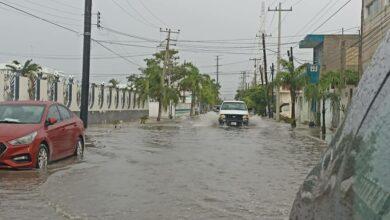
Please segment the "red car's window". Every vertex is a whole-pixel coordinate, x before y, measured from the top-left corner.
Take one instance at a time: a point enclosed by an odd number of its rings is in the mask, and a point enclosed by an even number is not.
[[[47,118],[55,118],[58,120],[56,121],[61,121],[61,118],[59,112],[57,108],[58,107],[54,105],[49,108]]]
[[[66,108],[63,106],[59,105],[58,107],[62,120],[67,120],[71,118],[72,117],[70,113],[67,108]]]
[[[0,105],[0,123],[7,123],[28,124],[36,124],[41,122],[42,117],[44,110],[45,107],[41,105],[22,105],[2,104],[4,105]]]

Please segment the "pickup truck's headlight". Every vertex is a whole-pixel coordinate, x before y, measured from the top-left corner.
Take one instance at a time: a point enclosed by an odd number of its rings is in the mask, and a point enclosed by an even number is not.
[[[220,115],[220,119],[225,119],[226,116],[222,114]]]
[[[244,114],[243,119],[248,120],[249,119],[249,115],[245,115]]]
[[[37,131],[36,131],[34,132],[33,132],[27,135],[20,138],[15,139],[11,141],[9,141],[10,144],[15,145],[27,145],[32,143],[37,135]]]

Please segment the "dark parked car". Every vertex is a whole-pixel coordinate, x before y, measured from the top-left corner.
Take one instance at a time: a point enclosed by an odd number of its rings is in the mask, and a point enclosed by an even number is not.
[[[17,102],[4,102],[0,103],[0,168],[36,168],[41,169],[46,167],[48,162],[57,160],[74,155],[82,156],[84,152],[84,127],[82,122],[76,115],[63,105],[51,102],[29,101],[21,101]]]
[[[343,124],[338,130],[328,149],[324,154],[321,161],[309,174],[299,190],[290,215],[291,220],[311,219],[338,220],[390,220],[390,78],[390,34],[387,39],[380,47],[371,64],[365,72],[353,99],[347,116]]]

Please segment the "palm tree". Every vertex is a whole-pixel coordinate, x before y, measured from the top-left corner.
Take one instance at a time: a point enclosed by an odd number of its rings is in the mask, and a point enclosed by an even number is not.
[[[34,87],[34,81],[36,80],[38,72],[42,70],[41,66],[35,63],[34,62],[33,64],[31,59],[26,61],[22,66],[20,62],[19,62],[15,60],[10,65],[6,65],[6,67],[10,68],[12,72],[19,74],[20,76],[27,77],[29,81],[28,88],[29,99],[34,99],[35,90]]]
[[[209,107],[218,104],[220,100],[219,99],[219,91],[220,87],[216,82],[216,81],[206,74],[205,73],[202,77],[200,98],[200,102],[207,107]]]
[[[113,88],[117,88],[117,87],[120,83],[120,81],[116,79],[112,78],[114,79],[111,79],[109,80],[109,84],[111,84]]]
[[[140,76],[135,74],[133,74],[128,77],[127,78],[130,85],[130,87],[133,91],[137,91],[138,96],[137,100],[135,100],[133,101],[139,103],[137,104],[141,104],[144,106],[146,101],[148,101],[149,95],[149,82],[144,76]]]
[[[287,61],[282,59],[281,62],[281,66],[282,64],[283,71],[282,71],[278,73],[275,81],[278,86],[283,86],[288,88],[290,92],[292,106],[291,104],[291,118],[292,122],[291,123],[292,127],[296,127],[295,106],[297,95],[297,94],[301,88],[305,85],[307,81],[307,77],[304,73],[304,72],[306,68],[306,64],[304,64],[298,67],[299,68],[294,68],[294,66],[292,62],[291,61]]]
[[[325,122],[326,118],[325,116],[326,112],[326,106],[325,108],[326,100],[332,96],[330,96],[329,87],[329,82],[327,78],[321,77],[320,81],[316,84],[310,84],[310,83],[305,87],[304,91],[304,95],[306,99],[310,102],[317,101],[315,102],[320,103],[322,100],[322,127],[322,131],[323,137],[326,133],[326,126]]]
[[[340,113],[341,107],[340,103],[342,95],[342,90],[346,88],[347,85],[357,85],[359,78],[358,72],[351,70],[346,70],[342,71],[332,71],[325,73],[325,77],[327,78],[328,83],[331,88],[333,88],[333,93],[329,94],[333,97],[331,98],[332,108],[332,128],[337,128],[339,124],[340,120]]]
[[[325,103],[326,105],[326,100],[330,100],[332,104],[332,113],[337,116],[333,116],[333,120],[337,121],[336,123],[332,122],[332,126],[338,125],[340,106],[341,93],[342,89],[349,85],[357,85],[358,81],[358,73],[355,71],[349,70],[341,72],[335,71],[331,71],[327,73],[322,75],[318,83],[316,84],[309,84],[305,86],[305,96],[307,100],[312,101],[322,102],[322,127],[322,131],[323,137],[326,133],[326,120],[325,113],[326,115],[326,110]],[[333,92],[331,92],[330,88],[334,88]]]
[[[183,74],[184,72],[184,77],[181,81],[179,87],[180,87],[182,91],[191,91],[191,108],[190,115],[193,116],[195,115],[195,106],[197,101],[198,101],[201,94],[202,84],[203,78],[199,71],[200,70],[191,63],[186,63],[182,65]]]

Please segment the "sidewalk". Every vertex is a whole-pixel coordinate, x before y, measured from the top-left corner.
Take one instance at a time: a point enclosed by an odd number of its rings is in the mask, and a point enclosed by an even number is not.
[[[322,138],[321,129],[321,127],[317,127],[311,128],[307,125],[303,124],[297,123],[297,127],[294,130],[306,136],[308,136],[317,140],[319,140],[325,142],[329,144],[334,136],[335,133],[332,131],[328,129],[327,130],[327,134],[325,135],[325,139]]]
[[[321,131],[321,127],[316,127],[310,128],[309,125],[305,124],[297,123],[297,127],[293,129],[295,130],[294,131],[305,136],[309,137],[322,142],[329,144],[333,138],[336,132],[329,129],[327,129],[327,134],[325,135],[325,139],[322,138]],[[274,121],[276,122],[276,120],[267,118],[262,118],[264,119]],[[279,123],[283,123],[288,124],[288,123],[284,121],[280,121]]]

